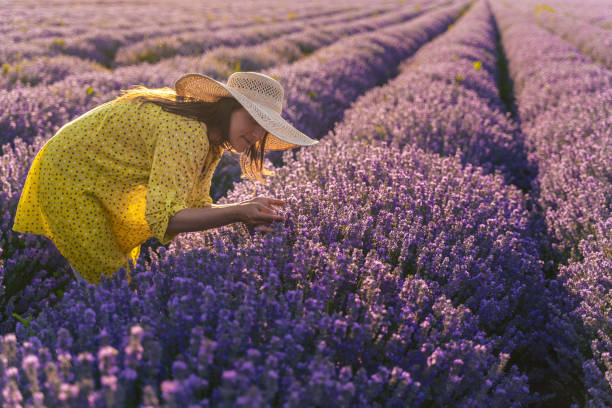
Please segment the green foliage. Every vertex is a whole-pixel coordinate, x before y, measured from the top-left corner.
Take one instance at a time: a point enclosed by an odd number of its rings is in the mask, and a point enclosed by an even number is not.
[[[29,315],[26,320],[18,314],[14,312],[13,311],[12,316],[20,322],[25,328],[29,330],[29,335],[34,337],[35,333],[30,329],[29,329],[32,317],[32,315]]]

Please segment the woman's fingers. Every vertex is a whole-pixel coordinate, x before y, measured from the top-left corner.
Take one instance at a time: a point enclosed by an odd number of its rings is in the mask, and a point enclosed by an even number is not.
[[[285,205],[285,201],[281,199],[258,197],[252,202],[256,204],[257,210],[255,214],[251,215],[251,219],[247,222],[249,231],[254,232],[254,231],[265,232],[273,232],[276,230],[269,225],[276,221],[286,222],[286,217],[282,215],[278,215],[276,209],[271,206],[276,206],[280,207]]]
[[[273,223],[271,222],[278,221],[286,221],[285,216],[274,214],[265,214],[265,213],[260,215],[260,219],[264,222]]]
[[[269,199],[268,200],[268,205],[272,206],[276,206],[281,207],[285,205],[285,201],[280,199],[271,198]]]
[[[266,206],[284,206],[286,203],[286,201],[281,199],[272,198],[266,197],[257,197],[251,200],[254,202],[256,202]]]
[[[266,214],[274,214],[275,212],[276,211],[272,208],[266,206],[262,204],[260,208],[259,206],[260,211]]]
[[[276,214],[276,210],[272,208],[262,205],[259,210],[265,214],[277,215]],[[284,220],[284,217],[282,216],[277,216],[281,218],[277,218],[275,219]]]
[[[272,214],[264,214],[266,215],[262,215],[262,220],[269,222],[280,221],[285,221],[285,217],[280,215]]]
[[[281,215],[278,215],[274,209],[266,206],[260,203],[257,208],[259,209],[258,219],[262,221],[262,222],[266,222],[270,223],[276,221],[285,221],[285,217]]]

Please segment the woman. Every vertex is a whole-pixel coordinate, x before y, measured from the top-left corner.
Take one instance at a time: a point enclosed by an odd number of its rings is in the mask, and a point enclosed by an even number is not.
[[[76,277],[98,284],[103,273],[108,278],[122,267],[126,268],[130,280],[130,265],[138,259],[141,244],[153,236],[165,245],[180,233],[204,230],[242,221],[250,230],[270,231],[269,223],[285,220],[272,209],[285,204],[281,199],[262,197],[227,205],[213,205],[209,192],[212,175],[225,149],[240,154],[240,163],[243,174],[263,182],[260,174],[273,174],[263,168],[264,150],[281,150],[318,143],[293,127],[281,117],[284,92],[281,84],[269,76],[254,72],[235,72],[224,84],[204,75],[186,74],[179,78],[172,88],[149,89],[138,85],[122,95],[87,112],[65,125],[40,149],[31,166],[18,204],[13,231],[46,235],[70,263]]]

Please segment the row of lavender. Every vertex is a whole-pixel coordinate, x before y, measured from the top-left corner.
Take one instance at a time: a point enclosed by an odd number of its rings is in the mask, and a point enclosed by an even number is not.
[[[553,241],[559,266],[559,272],[556,284],[566,289],[572,296],[559,312],[565,313],[568,324],[584,326],[585,332],[572,333],[584,355],[590,357],[584,361],[567,350],[556,350],[559,355],[583,369],[584,386],[591,406],[612,406],[612,322],[610,318],[612,307],[609,300],[612,296],[612,254],[611,250],[612,212],[612,125],[611,121],[612,101],[612,72],[583,55],[575,48],[529,21],[516,16],[511,9],[495,2],[492,8],[499,23],[509,63],[509,70],[514,82],[520,117],[530,153],[530,160],[540,168],[538,176],[534,183],[534,194],[543,210],[549,234]]]
[[[584,22],[608,30],[612,29],[612,10],[606,0],[555,0],[544,3],[532,3],[533,9],[536,13],[540,12],[544,13],[552,10],[553,13],[558,13],[565,17],[569,17],[575,20]]]
[[[0,33],[10,42],[32,42],[42,38],[65,38],[103,29],[113,32],[136,32],[151,28],[144,25],[134,24],[134,17],[138,16],[153,26],[157,26],[160,31],[147,33],[147,35],[166,36],[170,33],[204,27],[215,29],[230,25],[238,26],[248,24],[270,22],[280,19],[301,18],[348,10],[349,4],[336,4],[336,7],[323,8],[316,2],[307,1],[297,4],[280,6],[273,0],[256,3],[243,3],[241,11],[231,8],[219,1],[212,1],[205,5],[177,0],[170,2],[155,0],[150,1],[151,7],[144,7],[136,2],[126,2],[121,6],[111,1],[87,2],[72,4],[57,0],[51,0],[43,7],[37,7],[37,0],[24,0],[18,3],[7,4],[2,10],[2,16],[7,24],[0,27]],[[238,18],[239,13],[249,13],[247,17]],[[254,10],[267,13],[267,16],[259,15]]]
[[[100,404],[162,406],[254,405],[425,406],[520,406],[531,399],[525,378],[515,367],[506,367],[510,355],[499,350],[519,344],[521,335],[503,336],[506,328],[495,303],[500,302],[512,328],[520,318],[519,303],[509,305],[512,295],[504,299],[505,289],[523,301],[527,289],[538,282],[538,255],[529,236],[523,195],[497,175],[485,175],[479,167],[463,166],[459,157],[443,158],[408,145],[401,149],[375,139],[368,144],[355,143],[351,130],[334,132],[312,149],[299,151],[295,160],[289,152],[264,194],[285,198],[290,208],[286,225],[276,225],[276,234],[255,237],[249,242],[217,240],[213,248],[164,252],[148,266],[138,265],[129,289],[122,273],[96,287],[81,282],[71,287],[60,304],[43,312],[27,327],[18,325],[17,336],[30,342],[22,347],[12,335],[4,336],[6,365],[22,366],[3,378],[7,397],[46,398],[74,407],[92,401]],[[225,200],[232,201],[247,198],[255,185],[245,180]],[[473,26],[486,10],[481,3],[460,23],[464,27]],[[358,129],[365,123],[351,114],[352,125],[345,123],[346,129]],[[515,271],[500,282],[495,270]],[[467,34],[466,28],[450,30],[449,36]],[[525,289],[514,284],[524,279]],[[481,328],[489,328],[490,338]]]
[[[504,3],[520,13],[525,13],[528,18],[533,18],[541,25],[578,48],[585,54],[604,65],[608,68],[612,68],[612,30],[603,28],[588,22],[580,20],[562,14],[556,9],[560,8],[563,9],[563,0],[557,7],[557,3],[554,7],[538,7],[538,3],[533,0],[522,0],[511,4]],[[596,10],[605,10],[603,2]]]
[[[6,289],[3,299],[3,323],[7,329],[16,321],[7,318],[14,312],[25,316],[33,314],[39,307],[38,300],[61,289],[69,275],[63,272],[62,261],[49,241],[43,237],[11,233],[10,229],[20,190],[32,159],[44,140],[38,137],[35,143],[28,145],[19,141],[17,147],[3,156],[4,165],[2,173],[6,175],[5,184],[9,187],[5,191],[6,196],[2,201],[8,214],[3,221],[3,247],[5,251],[2,255],[5,261],[2,270]],[[388,27],[384,32],[393,34],[376,33],[363,36],[355,36],[354,40],[347,40],[311,56],[310,62],[287,65],[282,72],[283,78],[291,78],[291,83],[285,83],[285,89],[296,86],[310,86],[316,79],[310,69],[325,73],[324,77],[340,82],[348,78],[359,78],[359,86],[366,89],[387,78],[392,72],[390,67],[397,66],[402,56],[407,56],[430,37],[442,31],[460,12],[463,6],[459,5],[446,8],[403,25],[399,24]],[[330,81],[327,87],[321,86],[320,99],[316,102],[308,98],[307,104],[299,102],[301,92],[289,90],[286,94],[289,104],[299,103],[319,118],[318,133],[322,133],[325,125],[330,126],[340,116],[342,107],[347,107],[360,91],[348,88],[345,94],[334,94],[334,82]],[[337,106],[336,111],[319,109],[324,102]],[[302,118],[289,118],[302,127],[308,126]],[[353,47],[356,51],[352,54],[340,53],[344,49]],[[413,42],[404,42],[399,39],[414,37]],[[343,71],[336,70],[340,63],[346,67]],[[351,46],[360,43],[359,47]]]
[[[19,137],[30,144],[36,136],[41,136],[47,139],[66,122],[97,105],[115,97],[121,89],[134,84],[145,84],[151,87],[167,86],[169,81],[185,72],[204,72],[218,80],[224,80],[238,66],[243,70],[260,70],[276,65],[292,62],[337,41],[343,37],[378,29],[408,21],[420,13],[412,7],[398,12],[337,25],[328,29],[311,29],[256,44],[246,36],[242,39],[244,47],[234,43],[233,47],[218,47],[198,57],[176,57],[153,65],[145,64],[120,68],[111,72],[89,71],[69,76],[50,85],[41,85],[29,88],[0,91],[0,103],[5,109],[0,115],[0,141],[3,145]],[[326,58],[324,54],[311,57]]]
[[[196,31],[202,33],[225,29],[289,22],[296,20],[305,20],[334,14],[352,9],[353,4],[337,4],[322,8],[320,4],[309,2],[293,3],[291,9],[279,8],[276,0],[264,2],[243,2],[240,8],[227,8],[223,2],[209,2],[205,4],[174,1],[143,7],[139,4],[93,4],[80,7],[66,7],[60,4],[49,4],[49,11],[39,6],[27,7],[21,2],[5,6],[0,12],[6,24],[2,36],[8,40],[0,53],[0,63],[15,64],[24,59],[65,54],[90,59],[108,67],[112,65],[116,55],[122,48],[147,39],[160,38]],[[135,17],[140,24],[135,23]]]
[[[179,55],[193,55],[200,54],[211,46],[217,43],[224,44],[216,39],[217,35],[224,39],[222,32],[191,32],[176,36],[165,37],[162,41],[153,41],[147,40],[124,47],[117,52],[114,67],[129,65],[143,61],[155,62],[159,59]],[[310,18],[300,22],[302,28],[322,28],[351,22],[356,19],[394,12],[396,13],[406,11],[406,7],[394,3],[390,6],[374,3],[373,5],[365,6],[354,5],[358,8],[351,8],[346,12],[314,19]],[[267,34],[274,28],[270,23],[260,28],[262,35],[266,35],[273,39],[275,35]],[[236,33],[234,41],[241,36]],[[288,26],[287,23],[278,26]],[[419,6],[411,9],[418,10]],[[233,44],[229,43],[225,45],[231,46]]]
[[[297,19],[287,22],[262,26],[229,27],[212,31],[193,31],[174,36],[170,35],[164,37],[163,41],[157,38],[144,40],[118,49],[114,59],[118,65],[130,65],[144,61],[155,62],[177,55],[195,55],[200,56],[208,50],[222,46],[232,47],[253,45],[268,40],[309,30],[323,29],[327,26],[336,26],[389,11],[387,8],[380,7],[373,10],[353,9],[347,12],[339,13],[329,16],[325,14],[320,17],[310,16],[305,21]],[[98,70],[103,71],[108,69],[93,61],[91,56],[83,55],[78,57],[63,54],[58,56],[45,55],[31,61],[21,61],[16,65],[3,64],[2,81],[8,89],[39,84],[50,84],[71,75]],[[140,68],[151,68],[147,63]],[[101,50],[98,45],[95,50]],[[394,10],[399,11],[397,5]]]

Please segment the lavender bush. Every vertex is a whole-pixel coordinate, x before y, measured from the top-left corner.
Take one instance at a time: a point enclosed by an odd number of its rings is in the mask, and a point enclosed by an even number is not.
[[[612,68],[612,33],[611,26],[606,29],[574,17],[575,9],[568,13],[562,13],[564,0],[559,3],[560,9],[556,3],[553,8],[549,6],[545,7],[531,0],[522,0],[519,2],[515,2],[513,8],[518,11],[527,14],[539,24],[578,48],[584,53],[588,55],[608,68]],[[594,8],[600,12],[606,8],[605,7]],[[583,5],[581,8],[589,9]]]
[[[606,5],[605,1],[599,0],[564,0],[556,1],[551,4],[555,8],[541,4],[532,4],[534,11],[543,14],[552,10],[552,12],[581,21],[583,21],[608,30],[612,28],[612,11],[609,7],[605,7]]]
[[[506,106],[500,96],[498,86],[500,74],[497,68],[496,33],[492,17],[485,2],[480,2],[446,32],[423,47],[400,66],[400,74],[386,85],[370,92],[350,110],[351,117],[345,122],[351,126],[355,123],[362,123],[359,127],[348,132],[359,144],[374,137],[399,146],[413,145],[444,155],[460,154],[463,162],[478,165],[488,172],[499,171],[509,183],[528,190],[534,171],[527,162],[520,128],[506,113]]]
[[[571,332],[571,337],[578,340],[577,347],[585,352],[576,353],[576,349],[566,348],[556,349],[557,354],[583,370],[584,382],[583,387],[584,403],[595,407],[612,398],[609,376],[609,356],[601,345],[608,343],[611,335],[610,326],[602,323],[606,321],[606,309],[597,296],[605,294],[606,277],[605,260],[610,256],[608,245],[610,210],[612,202],[612,169],[610,145],[612,138],[609,125],[612,74],[568,44],[540,28],[533,22],[522,20],[501,4],[491,4],[501,28],[503,44],[508,57],[510,73],[519,85],[515,88],[519,111],[530,152],[530,159],[540,167],[538,177],[534,179],[535,193],[543,209],[548,230],[558,254],[557,260],[559,269],[557,286],[565,289],[573,296],[558,303],[558,314],[553,320],[557,326],[584,327],[584,331]],[[599,315],[587,312],[592,305],[597,305]],[[593,279],[583,277],[584,272]]]
[[[612,202],[612,191],[609,186],[612,175],[609,146],[612,135],[609,130],[611,72],[600,67],[574,48],[531,23],[516,19],[508,12],[502,14],[500,10],[498,18],[502,27],[503,41],[510,65],[510,72],[514,79],[520,117],[530,152],[530,158],[539,168],[539,174],[536,184],[542,206],[546,212],[549,228],[563,259],[568,257],[579,258],[580,254],[575,249],[581,239],[585,238],[591,230],[589,226],[608,217]],[[589,214],[582,214],[585,203],[589,210]],[[530,47],[524,47],[525,41],[529,41]]]
[[[576,308],[575,313],[582,317],[587,333],[582,342],[590,344],[594,358],[585,361],[583,365],[585,376],[585,386],[589,393],[589,404],[596,406],[612,405],[612,348],[611,334],[612,330],[612,322],[610,318],[612,311],[612,306],[609,301],[612,297],[612,240],[609,233],[612,229],[612,218],[608,218],[595,226],[598,239],[581,240],[580,249],[585,256],[583,260],[579,262],[570,261],[569,266],[562,266],[560,270],[560,279],[580,301],[580,305]]]
[[[470,292],[468,281],[454,283],[449,274],[459,272],[449,263],[432,269],[429,259],[438,257],[429,251],[452,251],[451,241],[428,242],[427,236],[416,236],[411,246],[394,249],[388,244],[405,240],[379,241],[394,228],[413,233],[440,230],[455,231],[457,221],[445,221],[444,213],[426,215],[433,206],[421,202],[424,191],[443,195],[452,193],[442,190],[435,193],[443,167],[455,193],[475,202],[474,209],[487,203],[492,210],[503,203],[492,204],[485,191],[502,188],[502,180],[462,166],[455,158],[442,159],[413,148],[401,151],[381,145],[365,148],[338,141],[315,151],[305,151],[284,170],[284,184],[274,183],[291,206],[287,225],[277,225],[277,234],[234,243],[217,239],[212,249],[184,249],[175,255],[161,251],[160,258],[145,268],[139,266],[129,287],[122,272],[97,287],[81,282],[70,287],[60,303],[43,311],[26,327],[19,322],[16,335],[34,344],[33,351],[48,350],[47,358],[60,365],[60,355],[70,352],[72,362],[84,351],[98,356],[93,376],[100,378],[100,385],[64,396],[72,405],[91,395],[108,395],[115,404],[135,395],[180,406],[190,403],[233,405],[244,403],[248,398],[265,403],[294,406],[330,403],[337,405],[408,404],[416,406],[457,404],[462,406],[507,404],[517,406],[529,400],[526,378],[513,367],[506,373],[507,353],[493,352],[497,342],[478,331],[479,321],[460,300],[460,285]],[[140,360],[134,363],[126,333],[137,323],[144,351]],[[402,220],[411,211],[415,220],[432,220],[421,226]],[[71,371],[61,381],[77,385],[82,381]],[[325,156],[334,157],[341,151],[344,158],[331,168]],[[337,205],[341,190],[352,200],[342,207]],[[353,228],[345,229],[347,216],[353,219]],[[464,214],[464,219],[484,217],[488,215]],[[356,169],[352,163],[376,163]],[[483,183],[480,192],[475,194],[474,183]],[[324,171],[337,175],[336,179],[322,176]],[[111,368],[101,364],[107,354]],[[402,185],[405,192],[399,197],[395,193]],[[353,185],[359,195],[344,189]],[[457,211],[471,206],[456,204]],[[471,286],[481,280],[475,275]],[[115,388],[104,384],[123,384]]]
[[[579,249],[580,242],[593,233],[595,237],[602,238],[594,226],[611,216],[612,200],[612,134],[610,130],[612,126],[612,90],[608,88],[565,98],[557,102],[557,106],[542,113],[537,121],[525,127],[532,136],[529,141],[533,151],[532,160],[539,164],[540,170],[537,187],[540,203],[546,211],[545,218],[551,232],[556,239],[555,248],[565,257],[580,260],[584,255]]]

